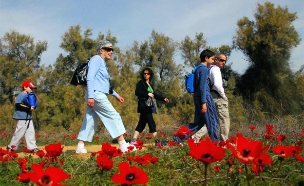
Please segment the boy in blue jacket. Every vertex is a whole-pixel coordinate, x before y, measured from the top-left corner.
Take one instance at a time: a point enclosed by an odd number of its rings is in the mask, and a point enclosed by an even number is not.
[[[17,150],[21,141],[24,135],[25,139],[27,148],[30,152],[38,152],[39,150],[37,147],[36,143],[34,126],[32,120],[32,112],[37,106],[37,99],[35,95],[32,91],[32,89],[36,89],[37,87],[33,85],[34,84],[30,81],[24,81],[21,86],[23,90],[16,98],[15,105],[15,109],[13,117],[17,122],[17,126],[10,143],[7,147],[8,150],[11,151]]]

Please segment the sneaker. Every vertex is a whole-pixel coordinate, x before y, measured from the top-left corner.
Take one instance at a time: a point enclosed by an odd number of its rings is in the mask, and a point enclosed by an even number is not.
[[[79,154],[83,154],[87,153],[87,151],[84,147],[82,148],[77,148],[76,153]]]
[[[155,147],[162,147],[163,145],[159,139],[155,140]]]
[[[10,147],[8,145],[6,149],[10,152],[13,152],[15,150]]]
[[[132,140],[130,143],[130,145],[136,145],[137,143],[137,141],[136,140]]]
[[[37,148],[35,148],[29,151],[32,153],[35,153],[40,151],[42,151]]]

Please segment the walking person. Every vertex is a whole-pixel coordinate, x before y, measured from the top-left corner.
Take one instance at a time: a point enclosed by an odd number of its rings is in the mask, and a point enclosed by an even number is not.
[[[141,79],[136,85],[135,95],[138,97],[138,105],[137,112],[140,113],[139,120],[139,121],[135,129],[135,130],[131,144],[136,144],[136,141],[140,133],[144,130],[147,123],[148,123],[149,129],[149,133],[151,133],[155,140],[155,146],[162,146],[161,142],[157,137],[157,133],[155,121],[154,121],[152,113],[156,113],[156,109],[157,107],[156,102],[153,102],[153,106],[151,107],[147,107],[145,101],[150,98],[155,98],[156,100],[163,101],[167,103],[169,102],[169,98],[163,97],[156,93],[154,88],[153,87],[150,83],[154,75],[153,71],[149,68],[145,68],[141,71],[140,75]]]
[[[36,96],[32,91],[32,89],[36,89],[37,87],[33,85],[34,84],[30,81],[24,81],[20,87],[24,90],[16,96],[15,106],[15,110],[13,116],[13,120],[14,118],[17,122],[16,129],[14,133],[10,143],[6,148],[10,151],[16,151],[18,148],[20,144],[23,137],[25,137],[26,144],[28,152],[37,152],[40,150],[37,148],[35,136],[35,131],[32,119],[32,112],[37,106],[38,101],[37,100]]]
[[[201,52],[200,56],[201,62],[200,67],[195,71],[194,90],[195,115],[194,118],[194,125],[197,126],[197,130],[200,130],[203,126],[208,129],[208,133],[212,141],[219,141],[218,132],[218,117],[216,111],[216,107],[210,92],[210,86],[209,71],[208,66],[212,65],[214,61],[214,53],[207,49]]]
[[[96,131],[99,117],[112,137],[117,139],[120,148],[123,153],[127,152],[130,150],[136,150],[136,148],[125,141],[123,135],[126,131],[124,126],[120,115],[114,108],[107,98],[108,94],[110,94],[116,98],[122,104],[124,101],[123,97],[119,96],[114,90],[110,90],[110,78],[106,64],[106,61],[111,59],[114,50],[113,49],[112,43],[106,40],[101,40],[97,45],[96,52],[97,50],[97,54],[91,58],[88,65],[87,84],[87,88],[85,97],[87,104],[86,110],[82,124],[77,139],[79,140],[77,148],[76,153],[88,153],[84,145],[84,142],[91,142]]]
[[[228,106],[228,99],[225,94],[224,89],[224,85],[223,83],[224,81],[222,77],[221,70],[224,66],[225,65],[227,60],[227,56],[225,54],[219,53],[221,54],[217,54],[215,60],[214,65],[212,65],[209,71],[209,74],[212,87],[211,88],[211,94],[215,103],[217,108],[217,112],[219,119],[219,121],[220,137],[222,141],[226,141],[228,138],[230,126],[230,120]],[[197,141],[203,136],[207,133],[207,129],[208,128],[204,127],[192,136]]]

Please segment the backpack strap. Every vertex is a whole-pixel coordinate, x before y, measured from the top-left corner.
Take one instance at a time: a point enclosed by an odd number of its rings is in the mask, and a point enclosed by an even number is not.
[[[197,66],[193,69],[192,73],[194,74],[196,71],[197,70],[204,65],[201,64]]]

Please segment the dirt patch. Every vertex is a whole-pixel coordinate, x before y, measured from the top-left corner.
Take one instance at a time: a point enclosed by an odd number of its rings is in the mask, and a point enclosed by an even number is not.
[[[85,148],[87,149],[88,153],[84,154],[77,154],[77,156],[77,157],[81,157],[85,158],[90,156],[92,152],[96,152],[100,150],[101,150],[101,145],[86,145]],[[77,147],[77,145],[73,146],[64,146],[63,151],[63,152],[74,153],[76,154],[75,152]],[[16,152],[18,155],[18,157],[24,157],[30,155],[30,153],[26,153],[22,151],[22,148],[24,147],[19,147],[17,151]],[[44,150],[45,146],[38,146],[39,149],[42,150],[47,151]],[[118,144],[112,144],[110,145],[118,147]],[[39,157],[34,154],[33,157],[35,158]],[[0,148],[5,149],[7,148],[2,146],[2,147]]]
[[[75,150],[76,152],[77,145],[71,146],[66,146],[62,145],[64,146],[63,151],[64,152],[70,153],[73,154],[74,152],[75,156],[75,157],[82,158],[88,158],[90,157],[92,152],[96,152],[101,150],[102,145],[85,145],[86,150],[87,148],[88,153],[84,154],[76,154]],[[23,157],[31,155],[29,154],[31,153],[26,153],[22,151],[22,148],[24,147],[19,147],[17,151],[16,152],[18,155],[18,157]],[[150,146],[152,146],[152,144],[145,144],[141,150],[145,150]],[[37,147],[41,150],[44,150],[46,152],[44,149],[45,146],[39,146]],[[110,144],[118,148],[120,146],[117,144]],[[33,155],[34,158],[38,158],[38,156],[34,154]],[[6,149],[6,146],[1,146],[2,149]]]

